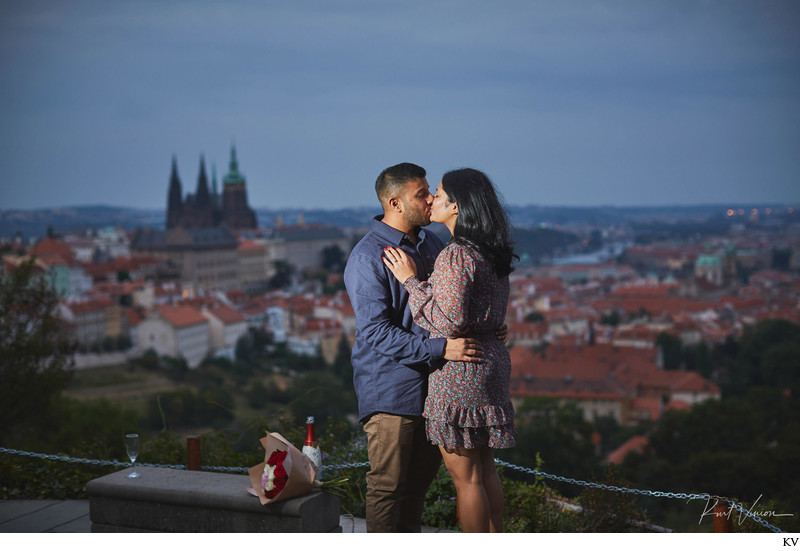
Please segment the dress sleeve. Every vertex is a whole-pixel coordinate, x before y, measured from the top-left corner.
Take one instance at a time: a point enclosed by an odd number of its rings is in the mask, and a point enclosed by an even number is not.
[[[446,338],[455,338],[463,335],[468,327],[470,297],[475,275],[475,260],[464,247],[456,245],[447,247],[442,251],[436,261],[433,274],[428,282],[421,282],[415,277],[408,278],[404,284],[409,294],[409,306],[415,322],[421,327]]]

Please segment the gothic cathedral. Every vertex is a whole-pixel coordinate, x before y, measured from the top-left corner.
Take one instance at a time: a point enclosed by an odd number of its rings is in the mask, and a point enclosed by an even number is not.
[[[166,226],[167,230],[179,227],[188,228],[206,228],[224,225],[231,229],[253,229],[257,227],[255,212],[248,205],[244,174],[239,173],[235,147],[232,147],[229,169],[223,180],[223,190],[221,195],[217,191],[216,173],[212,174],[212,187],[209,191],[204,159],[201,155],[199,175],[196,192],[183,198],[182,187],[178,174],[176,159],[173,155],[171,174],[169,183]]]

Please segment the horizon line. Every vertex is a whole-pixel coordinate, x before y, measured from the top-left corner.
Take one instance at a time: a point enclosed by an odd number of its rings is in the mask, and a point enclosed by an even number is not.
[[[637,204],[631,205],[607,204],[585,205],[521,203],[505,203],[506,208],[551,208],[574,209],[591,209],[604,208],[627,209],[680,208],[718,208],[793,207],[800,204],[800,200],[795,203],[785,201],[741,202],[715,203],[710,202],[688,203]],[[0,212],[29,211],[51,211],[87,208],[102,208],[153,211],[165,210],[165,207],[150,207],[115,205],[104,203],[86,203],[58,206],[0,208]],[[346,207],[299,207],[295,206],[277,207],[250,206],[254,210],[279,212],[282,211],[328,211],[380,209],[380,205],[357,205]]]

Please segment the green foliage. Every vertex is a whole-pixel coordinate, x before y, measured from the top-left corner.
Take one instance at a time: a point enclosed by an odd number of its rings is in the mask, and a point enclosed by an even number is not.
[[[341,502],[342,512],[362,518],[365,516],[366,476],[367,468],[362,467],[356,468],[348,468],[326,469],[323,473],[322,481],[344,476],[348,478],[348,483],[343,489],[344,495]],[[330,440],[320,440],[320,446],[323,452],[323,464],[328,466],[355,464],[368,461],[366,443],[366,436],[362,431],[353,434],[351,439],[343,443]]]
[[[685,369],[697,372],[706,377],[711,374],[712,360],[711,351],[704,342],[691,345],[684,345],[680,338],[665,332],[661,332],[656,339],[656,345],[661,348],[665,370],[672,370]]]
[[[746,327],[737,347],[726,346],[727,355],[714,354],[727,368],[728,381],[723,388],[726,395],[745,395],[749,388],[760,386],[789,389],[793,395],[800,395],[800,326],[789,321],[767,319],[753,326]]]
[[[530,533],[577,532],[577,513],[565,507],[566,500],[555,492],[539,482],[533,484],[508,478],[501,476],[503,487],[505,502],[503,531],[514,533]]]
[[[525,321],[531,323],[536,323],[544,321],[545,319],[544,315],[540,311],[531,312],[525,316]]]
[[[148,349],[135,361],[141,366],[145,369],[151,371],[157,371],[160,367],[160,362],[157,353],[152,349]]]
[[[63,323],[56,317],[58,300],[42,275],[35,273],[34,260],[26,260],[12,271],[0,271],[0,420],[0,443],[5,443],[29,431],[47,414],[51,400],[65,388],[71,375],[72,359],[76,346],[68,334]]]
[[[458,530],[459,522],[457,513],[456,494],[454,483],[443,464],[441,466],[426,495],[426,500],[422,518],[423,525],[450,530]]]
[[[271,290],[283,288],[291,284],[291,279],[294,272],[293,266],[284,261],[274,261],[275,274],[271,278],[269,282],[269,287]]]
[[[60,461],[0,454],[0,499],[87,499],[85,485],[92,479],[114,472],[118,468],[65,462]],[[88,447],[81,449],[70,449],[66,455],[73,457],[97,457],[97,453]]]
[[[286,393],[279,388],[271,379],[266,384],[260,379],[255,379],[244,393],[249,406],[255,409],[262,409],[266,403],[281,404],[288,404],[288,399]]]
[[[316,356],[311,356],[300,354],[296,354],[290,351],[285,343],[279,343],[271,347],[271,351],[267,358],[271,364],[278,366],[286,370],[303,371],[307,371],[318,370],[325,366],[325,361],[319,352]]]
[[[617,326],[621,321],[619,312],[616,310],[612,310],[607,313],[602,314],[600,319],[600,323],[604,325]]]
[[[357,404],[354,390],[351,385],[346,385],[330,371],[315,371],[302,374],[295,379],[293,384],[288,390],[289,407],[293,414],[297,424],[302,424],[308,415],[312,415],[319,419],[324,419],[330,417],[336,419],[343,419],[349,414],[357,410]],[[335,396],[334,401],[330,398]]]
[[[763,501],[774,500],[783,512],[800,511],[800,480],[788,474],[796,471],[796,461],[800,454],[800,402],[778,389],[755,388],[746,397],[704,402],[685,412],[668,411],[649,435],[650,443],[643,456],[629,456],[623,463],[623,473],[639,487],[658,489],[667,491],[704,492],[752,502],[763,496]],[[661,500],[647,504],[655,523],[677,508],[685,506]]]
[[[148,403],[147,426],[154,429],[161,427],[170,429],[175,428],[200,428],[210,425],[222,428],[234,418],[233,409],[234,405],[233,398],[229,391],[219,387],[207,387],[197,391],[190,389],[184,389],[159,395],[152,399]]]
[[[642,523],[647,521],[646,516],[637,503],[635,497],[631,494],[618,491],[609,491],[601,489],[588,487],[580,499],[582,510],[578,520],[578,527],[581,532],[605,533],[636,532],[643,531]],[[602,484],[624,488],[629,487],[626,481],[622,480],[617,469],[612,465],[607,468]]]
[[[254,337],[249,333],[243,335],[237,340],[235,348],[235,356],[237,360],[245,362],[252,362],[256,360],[256,350],[254,344]]]
[[[343,334],[339,342],[337,349],[337,354],[331,367],[332,372],[342,381],[345,386],[352,386],[353,376],[353,369],[351,361],[351,355],[352,349],[346,335]]]
[[[326,247],[321,251],[322,261],[322,266],[326,271],[336,273],[343,273],[345,262],[345,252],[337,245],[331,245]]]
[[[535,396],[526,398],[517,410],[515,419],[517,432],[517,447],[495,452],[498,458],[520,465],[529,465],[538,452],[547,464],[558,466],[558,473],[576,478],[586,479],[599,469],[599,460],[596,456],[591,438],[593,426],[583,419],[582,412],[573,404],[559,405],[557,400],[547,397]],[[558,490],[569,496],[577,495],[578,489],[573,486],[558,486]]]
[[[677,370],[681,367],[682,359],[682,343],[679,337],[663,332],[656,337],[656,346],[660,347],[663,360],[663,366],[665,370]]]

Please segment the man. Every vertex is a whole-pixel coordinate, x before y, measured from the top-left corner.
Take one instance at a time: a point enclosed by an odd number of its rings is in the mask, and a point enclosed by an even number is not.
[[[433,200],[423,167],[409,163],[401,163],[381,171],[375,187],[385,214],[374,217],[370,230],[351,251],[344,273],[345,284],[356,316],[356,338],[352,353],[354,384],[358,400],[359,418],[367,435],[370,469],[367,474],[366,519],[368,532],[419,532],[426,491],[439,469],[441,458],[439,450],[427,441],[422,414],[427,391],[427,376],[432,365],[445,360],[474,361],[481,357],[480,344],[474,339],[429,338],[428,332],[415,325],[407,305],[409,295],[382,262],[383,250],[388,246],[401,248],[415,261],[419,279],[427,281],[443,244],[437,236],[421,227],[430,224],[430,208]]]

